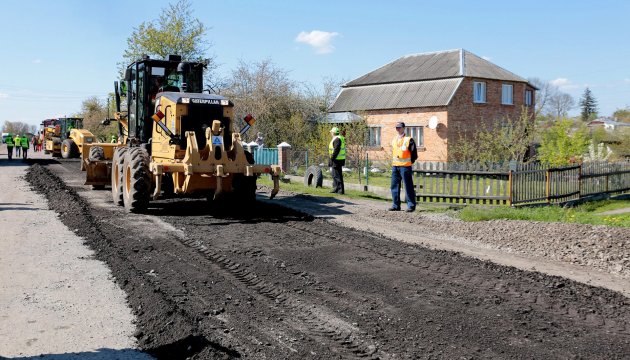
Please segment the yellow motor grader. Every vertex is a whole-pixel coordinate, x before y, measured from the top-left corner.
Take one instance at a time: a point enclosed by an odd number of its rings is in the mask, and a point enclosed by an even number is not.
[[[46,154],[52,154],[53,157],[61,157],[65,159],[72,158],[76,158],[81,155],[83,143],[93,143],[94,135],[90,132],[82,128],[83,122],[83,118],[59,118],[57,119],[49,119],[42,121],[42,125],[44,136],[44,150]]]
[[[130,212],[141,212],[147,208],[151,199],[157,199],[163,194],[175,194],[184,195],[203,193],[213,200],[225,193],[232,193],[239,199],[246,202],[255,201],[256,179],[261,174],[270,174],[275,185],[270,195],[273,199],[279,188],[280,165],[255,165],[253,156],[242,147],[241,140],[242,133],[234,129],[234,104],[226,98],[218,95],[202,93],[204,63],[182,62],[180,56],[171,55],[165,60],[157,60],[146,57],[129,65],[120,84],[115,83],[116,108],[115,119],[105,120],[104,125],[113,120],[118,122],[119,144],[83,144],[93,156],[87,155],[84,148],[82,166],[87,172],[86,184],[100,186],[110,183],[113,200]],[[249,114],[245,119],[247,129],[255,120]],[[121,111],[121,96],[126,99],[127,111]]]

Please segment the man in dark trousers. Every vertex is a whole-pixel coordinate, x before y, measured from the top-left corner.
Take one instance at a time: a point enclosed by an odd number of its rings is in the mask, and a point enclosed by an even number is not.
[[[331,167],[331,175],[333,179],[333,184],[331,193],[345,194],[343,178],[342,169],[345,164],[346,152],[346,144],[345,137],[340,134],[340,129],[334,126],[331,130],[332,139],[329,145],[329,167]]]
[[[413,138],[405,134],[405,125],[402,121],[396,124],[397,133],[392,141],[392,166],[391,189],[393,204],[388,210],[391,211],[401,211],[400,193],[401,187],[401,180],[404,184],[407,203],[407,212],[411,212],[415,211],[416,205],[416,197],[412,175],[412,165],[418,157],[417,152],[417,148]]]

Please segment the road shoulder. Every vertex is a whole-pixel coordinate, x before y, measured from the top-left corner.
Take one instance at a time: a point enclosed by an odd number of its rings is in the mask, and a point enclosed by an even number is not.
[[[0,357],[20,357],[58,354],[80,356],[89,354],[90,359],[110,358],[129,359],[151,359],[148,355],[138,352],[133,334],[136,328],[133,324],[134,318],[125,300],[125,294],[115,283],[106,265],[92,258],[94,253],[83,244],[83,240],[62,224],[55,212],[49,210],[45,200],[30,189],[23,177],[28,167],[26,163],[19,160],[0,159],[0,187],[5,190],[0,193],[0,227],[3,235],[0,239],[0,336],[1,342]]]

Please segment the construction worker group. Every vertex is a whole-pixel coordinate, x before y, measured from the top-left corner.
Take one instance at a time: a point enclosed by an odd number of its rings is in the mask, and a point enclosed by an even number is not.
[[[10,132],[6,137],[5,142],[7,149],[7,155],[9,160],[13,159],[14,150],[15,152],[15,156],[18,157],[21,155],[23,159],[27,159],[27,156],[30,143],[29,138],[25,135],[17,135],[13,136]]]
[[[412,166],[418,157],[417,151],[417,147],[413,138],[406,133],[403,121],[396,124],[396,134],[393,139],[391,144],[392,150],[392,167],[391,184],[390,188],[393,202],[388,211],[401,211],[401,205],[400,195],[401,191],[401,184],[404,184],[407,207],[405,211],[410,212],[415,211],[416,205],[416,197],[413,183]],[[330,132],[332,137],[328,147],[329,153],[329,164],[332,180],[332,188],[331,193],[344,194],[345,192],[343,177],[343,168],[346,158],[346,139],[344,135],[338,127],[333,127]]]

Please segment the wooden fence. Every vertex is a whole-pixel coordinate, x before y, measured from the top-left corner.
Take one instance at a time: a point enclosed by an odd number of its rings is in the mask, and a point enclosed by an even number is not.
[[[549,167],[542,164],[490,163],[460,163],[424,162],[413,165],[417,199],[424,202],[441,202],[467,204],[511,205],[539,203],[562,203],[588,196],[630,192],[630,162],[610,163],[589,163],[559,167]]]

